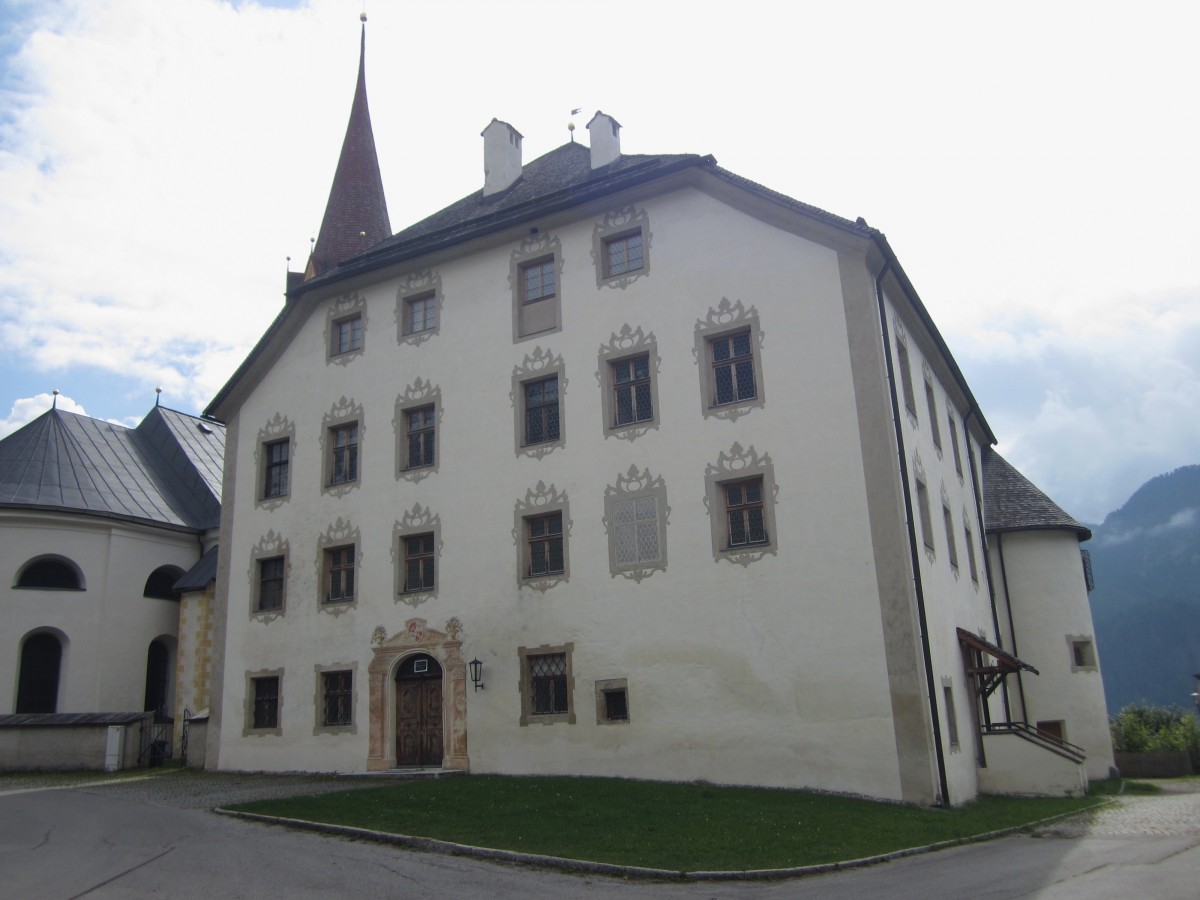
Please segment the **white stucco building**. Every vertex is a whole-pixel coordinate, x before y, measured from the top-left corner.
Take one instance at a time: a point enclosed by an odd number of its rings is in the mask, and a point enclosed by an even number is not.
[[[495,119],[485,129],[482,189],[391,236],[359,66],[359,85],[326,217],[305,278],[292,278],[285,308],[206,413],[228,424],[220,548],[213,619],[213,687],[207,765],[226,769],[362,771],[421,765],[506,773],[565,773],[819,788],[922,803],[966,801],[987,787],[1028,792],[1075,790],[1111,765],[1098,673],[1072,671],[1068,635],[1091,634],[1077,524],[1003,535],[1008,582],[999,586],[981,474],[995,439],[953,358],[882,233],[778,194],[721,168],[707,155],[624,155],[616,119],[598,112],[587,125],[590,146],[572,142],[527,163],[515,128]],[[1061,740],[1023,725],[1066,720]]]
[[[178,636],[179,604],[175,584],[217,537],[224,428],[218,424],[156,406],[135,429],[52,409],[0,442],[0,655],[0,765],[50,765],[16,729],[104,725],[94,715],[150,710],[165,718],[175,714],[176,682],[192,680],[194,672],[179,672]],[[62,765],[81,764],[67,753]]]

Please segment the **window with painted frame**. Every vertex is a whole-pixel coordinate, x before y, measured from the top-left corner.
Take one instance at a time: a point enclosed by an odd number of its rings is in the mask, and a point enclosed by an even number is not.
[[[328,604],[349,603],[355,601],[356,581],[356,547],[352,545],[325,548],[324,553],[324,580],[323,603]]]
[[[353,672],[347,668],[320,672],[322,708],[321,727],[325,729],[343,728],[353,725]]]
[[[280,735],[282,731],[283,689],[283,669],[248,671],[245,677],[245,713],[243,736],[262,735]]]
[[[331,327],[331,339],[330,356],[335,357],[361,350],[363,346],[363,319],[361,313],[356,314],[333,320]]]
[[[330,428],[328,432],[330,451],[327,485],[333,486],[357,483],[359,476],[359,426],[357,422],[349,422]]]
[[[544,645],[534,648],[519,647],[521,706],[520,725],[565,723],[574,724],[576,720],[574,705],[574,680],[572,668],[573,642],[557,646]]]

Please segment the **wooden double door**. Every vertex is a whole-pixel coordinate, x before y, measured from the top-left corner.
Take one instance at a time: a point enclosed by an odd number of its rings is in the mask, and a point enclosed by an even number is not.
[[[397,671],[396,680],[396,767],[441,767],[443,756],[443,672],[438,662],[426,653],[404,659]]]

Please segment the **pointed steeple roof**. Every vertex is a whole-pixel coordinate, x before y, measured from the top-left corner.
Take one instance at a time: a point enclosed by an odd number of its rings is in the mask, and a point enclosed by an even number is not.
[[[984,451],[982,463],[985,526],[988,533],[1030,530],[1066,530],[1076,532],[1081,542],[1091,538],[1091,531],[1067,513],[1007,461],[992,449],[988,448]]]
[[[319,233],[305,273],[305,281],[326,272],[348,259],[366,251],[392,235],[370,117],[365,84],[365,16],[363,18],[357,85],[339,160]]]

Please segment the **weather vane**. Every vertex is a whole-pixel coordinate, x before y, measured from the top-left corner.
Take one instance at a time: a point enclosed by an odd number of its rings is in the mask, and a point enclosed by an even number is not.
[[[574,138],[575,124],[573,120],[568,123],[568,129],[572,143],[574,143]],[[570,113],[572,117],[581,113],[582,108],[573,108]]]

